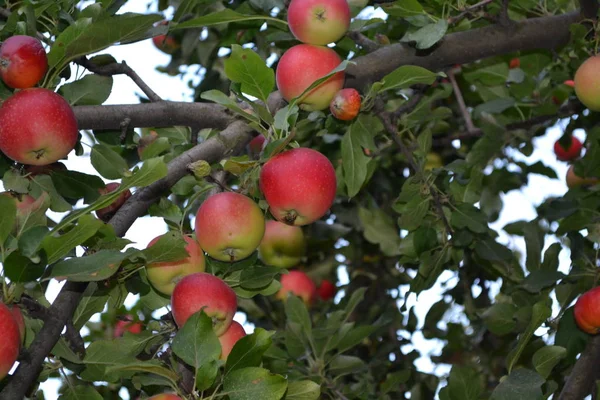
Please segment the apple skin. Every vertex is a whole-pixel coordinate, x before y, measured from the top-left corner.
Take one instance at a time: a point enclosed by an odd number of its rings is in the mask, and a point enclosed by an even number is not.
[[[439,154],[434,152],[431,152],[427,154],[425,163],[424,168],[425,171],[430,171],[435,168],[439,168],[443,167],[443,160]]]
[[[575,83],[574,80],[566,80],[565,82],[564,80],[564,85],[574,88],[575,87]]]
[[[513,58],[512,60],[511,58],[509,65],[509,69],[515,69],[520,67],[520,59],[518,58]]]
[[[182,278],[193,273],[201,272],[205,272],[205,261],[203,252],[196,240],[188,236],[183,237],[187,244],[185,248],[189,255],[187,258],[179,261],[155,263],[147,265],[146,268],[148,279],[155,289],[160,292],[167,295],[171,295],[177,282]],[[148,243],[148,248],[156,243],[161,236],[158,236]]]
[[[289,102],[294,98],[299,96],[317,80],[327,75],[341,63],[341,59],[335,51],[326,47],[304,44],[300,44],[289,49],[281,57],[277,66],[276,75],[277,86],[283,98]],[[343,87],[345,75],[341,70],[299,99],[298,105],[302,109],[308,111],[324,110],[328,107],[335,94]]]
[[[247,258],[257,249],[264,235],[265,229],[265,219],[262,211],[255,202],[246,196],[233,192],[221,192],[210,197],[202,203],[196,215],[195,226],[196,236],[201,248],[213,258],[221,261],[232,262]]]
[[[26,331],[25,321],[20,307],[15,304],[11,306],[8,306],[18,327],[20,335],[20,344],[24,343]]]
[[[0,380],[2,380],[8,373],[17,359],[20,351],[21,343],[21,337],[18,325],[10,309],[4,303],[0,303],[0,332],[2,332],[2,340],[0,340]]]
[[[178,40],[173,37],[173,36],[168,34],[166,35],[162,35],[154,36],[152,39],[154,46],[159,50],[166,54],[173,55],[181,46]],[[169,21],[162,21],[157,25],[167,25]]]
[[[142,332],[143,326],[142,322],[137,322],[133,321],[133,317],[129,315],[126,315],[127,320],[119,319],[116,321],[113,333],[113,337],[116,338],[121,337],[127,331],[133,334],[138,334]]]
[[[96,210],[96,214],[99,219],[107,223],[121,207],[132,195],[131,191],[128,189],[119,195],[119,197],[106,207]],[[120,183],[112,182],[107,184],[104,188],[99,189],[100,194],[102,195],[114,192],[120,187]]]
[[[554,151],[558,160],[563,161],[571,161],[579,157],[581,153],[583,146],[580,140],[574,136],[571,136],[571,141],[570,148],[566,149],[562,147],[559,140],[556,141],[554,145]]]
[[[146,400],[183,400],[178,396],[174,394],[158,394],[160,395],[156,395],[149,398]]]
[[[240,339],[246,335],[244,328],[237,321],[233,321],[229,328],[222,335],[218,337],[221,345],[221,351],[220,360],[227,360],[228,356],[236,343]]]
[[[574,315],[576,323],[583,332],[594,335],[600,333],[600,287],[596,287],[581,295],[577,300],[574,309]]]
[[[328,280],[322,280],[320,285],[318,286],[317,291],[318,296],[324,301],[328,301],[332,299],[335,295],[336,291],[336,287],[333,283]]]
[[[574,77],[575,87],[575,91],[578,98],[586,107],[592,111],[600,111],[600,92],[599,88],[600,82],[600,74],[597,72],[600,71],[600,56],[592,56],[582,63],[576,72]]]
[[[349,28],[351,16],[350,8],[347,0],[293,0],[289,3],[287,18],[290,30],[295,37],[300,41],[304,43],[316,45],[326,45],[342,38]]]
[[[221,279],[213,275],[206,273],[195,273],[184,277],[177,283],[171,297],[172,315],[178,327],[183,327],[188,318],[197,312],[203,309],[206,314],[213,319],[213,328],[217,337],[226,332],[232,323],[237,307],[237,298],[235,292]]]
[[[266,138],[261,134],[252,139],[249,143],[248,146],[248,150],[251,155],[259,155],[262,151],[266,145]]]
[[[7,156],[17,162],[30,165],[47,165],[66,157],[73,149],[77,141],[78,135],[77,120],[71,107],[67,101],[59,95],[47,89],[41,88],[23,89],[7,99],[0,108],[0,150]]]
[[[361,98],[359,93],[357,90],[350,88],[345,88],[336,93],[330,104],[330,110],[334,117],[340,120],[349,121],[355,118],[360,111],[361,105]]]
[[[334,167],[327,157],[315,150],[308,148],[296,148],[281,153],[273,157],[263,165],[260,175],[259,182],[260,189],[269,205],[271,213],[278,221],[291,225],[300,226],[310,224],[325,215],[335,200],[337,183]]]
[[[34,86],[43,78],[47,71],[48,67],[48,61],[46,53],[40,41],[34,37],[22,35],[15,35],[5,40],[0,47],[0,76],[6,85],[12,88],[19,89],[30,88]]]
[[[281,288],[276,295],[276,298],[280,300],[285,301],[290,294],[293,294],[301,298],[307,306],[310,306],[315,298],[316,294],[316,286],[312,279],[308,275],[301,271],[297,270],[292,270],[287,274],[283,274],[280,280]]]
[[[576,187],[583,186],[589,186],[597,184],[600,181],[596,178],[591,177],[583,178],[575,174],[573,165],[571,165],[568,170],[566,176],[566,183],[569,189],[572,189]]]
[[[266,265],[282,268],[287,268],[292,267],[298,264],[305,253],[306,245],[303,233],[301,227],[287,225],[278,221],[268,220],[266,224],[265,234],[259,248],[259,256]]]

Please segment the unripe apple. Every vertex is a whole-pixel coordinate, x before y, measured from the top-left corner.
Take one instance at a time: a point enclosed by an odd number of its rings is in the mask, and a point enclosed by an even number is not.
[[[181,46],[178,40],[169,34],[163,35],[154,36],[152,39],[153,43],[157,49],[167,54],[171,55],[175,53]],[[160,21],[159,25],[167,25],[168,21]]]
[[[592,177],[583,178],[575,174],[574,167],[575,166],[571,165],[568,170],[566,176],[566,183],[569,189],[572,189],[576,187],[583,186],[589,186],[597,184],[600,181],[596,178]]]
[[[75,146],[78,136],[77,120],[71,107],[66,100],[59,95],[47,89],[41,88],[32,88],[20,91],[8,98],[0,108],[0,150],[10,158],[23,164],[38,165],[47,165],[67,156]]]
[[[180,280],[185,276],[199,272],[204,272],[205,268],[205,261],[203,252],[196,240],[188,236],[183,237],[187,244],[185,248],[189,256],[186,258],[178,261],[155,263],[147,265],[146,268],[148,279],[155,289],[160,292],[167,295],[171,295],[176,284]],[[160,236],[149,242],[148,247],[152,246],[162,237]]]
[[[520,59],[518,58],[514,58],[510,60],[509,67],[511,69],[519,68],[520,66]]]
[[[276,71],[276,80],[278,89],[285,100],[289,101],[299,96],[317,80],[327,75],[341,63],[341,59],[334,50],[326,47],[303,44],[299,44],[286,51],[280,59]],[[327,108],[335,94],[343,87],[345,74],[341,70],[299,99],[298,105],[302,109],[308,111],[323,110]]]
[[[336,287],[333,283],[328,280],[322,280],[320,285],[318,286],[317,291],[318,296],[324,301],[328,301],[332,299],[335,295],[336,291]]]
[[[115,324],[113,335],[114,338],[121,337],[127,331],[133,334],[138,334],[142,332],[143,326],[142,322],[137,321],[133,321],[133,317],[131,315],[127,315],[124,319],[118,319]]]
[[[580,329],[587,333],[594,335],[600,332],[600,287],[596,287],[581,295],[577,300],[574,309],[574,317],[576,322]]]
[[[183,327],[188,318],[200,310],[204,310],[205,314],[213,319],[213,328],[217,336],[223,335],[232,323],[237,307],[237,300],[235,292],[221,279],[213,275],[206,273],[195,273],[184,277],[177,283],[171,297],[172,314],[176,323],[180,328]]]
[[[575,85],[575,91],[578,98],[586,107],[593,111],[600,111],[600,56],[592,56],[582,63],[576,72],[574,79]]]
[[[201,248],[213,258],[222,261],[234,262],[250,256],[258,247],[264,235],[265,229],[265,222],[263,213],[256,203],[246,196],[233,192],[221,192],[210,197],[202,203],[197,213],[195,223],[195,231]]]
[[[276,296],[277,299],[285,301],[290,294],[293,294],[301,298],[308,307],[314,300],[316,293],[316,286],[312,279],[302,271],[294,270],[286,274],[283,274],[280,279],[281,287]]]
[[[0,347],[0,380],[2,380],[8,373],[17,359],[18,357],[21,345],[21,337],[18,325],[11,311],[4,303],[0,303],[0,330],[1,334]]]
[[[112,203],[105,207],[100,209],[96,210],[96,214],[99,219],[105,222],[108,222],[122,206],[132,195],[129,189],[120,194]],[[112,182],[107,184],[104,188],[99,189],[100,194],[103,195],[116,191],[120,187],[120,183]]]
[[[222,335],[218,337],[221,345],[221,352],[220,359],[227,360],[227,358],[237,341],[246,335],[244,328],[237,321],[233,321],[229,328]]]
[[[303,233],[301,227],[287,225],[278,221],[268,220],[266,224],[265,234],[259,248],[259,256],[266,265],[283,268],[288,268],[298,264],[305,253],[306,246]]]
[[[292,0],[289,5],[287,18],[290,29],[293,35],[302,42],[315,45],[325,45],[336,41],[343,37],[349,28],[351,16],[350,8],[346,0]]]
[[[334,167],[327,157],[315,150],[308,148],[296,148],[278,154],[263,165],[260,175],[259,182],[260,189],[264,195],[273,216],[282,223],[299,226],[310,224],[325,215],[335,200],[337,182]]]
[[[21,89],[30,88],[36,85],[43,77],[47,71],[48,67],[48,61],[46,53],[40,41],[34,37],[22,35],[15,35],[5,40],[0,47],[0,76],[6,85],[12,88]]]
[[[156,395],[149,398],[146,400],[183,400],[178,396],[174,394],[158,394],[160,395]]]
[[[21,309],[17,304],[9,306],[9,307],[17,325],[19,330],[20,336],[20,341],[21,345],[24,342],[25,338],[26,329],[25,322]]]
[[[361,106],[361,98],[359,93],[356,89],[348,88],[347,89],[343,89],[336,93],[330,104],[330,112],[338,119],[348,121],[354,119],[359,113]]]
[[[571,142],[569,148],[564,148],[561,144],[559,140],[556,141],[554,145],[554,151],[558,160],[563,161],[571,161],[579,157],[581,153],[583,145],[579,139],[574,136],[571,136]]]
[[[431,152],[427,154],[425,163],[424,168],[425,171],[429,171],[435,168],[439,168],[443,167],[443,160],[439,154],[435,152]]]

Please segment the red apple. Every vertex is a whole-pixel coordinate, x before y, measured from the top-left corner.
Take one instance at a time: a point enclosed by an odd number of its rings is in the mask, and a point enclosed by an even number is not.
[[[566,182],[567,186],[571,189],[580,186],[590,186],[599,183],[599,179],[592,177],[583,178],[575,174],[574,167],[575,166],[571,165],[568,170],[566,176]]]
[[[178,40],[171,35],[167,34],[166,35],[162,34],[164,35],[159,35],[152,38],[153,43],[157,49],[167,54],[171,55],[175,53],[181,46]],[[160,21],[159,25],[167,25],[168,21]]]
[[[202,309],[213,321],[213,327],[217,336],[223,335],[232,323],[237,307],[237,300],[235,292],[221,279],[213,275],[206,273],[195,273],[184,277],[177,283],[171,297],[172,314],[176,323],[180,328],[183,327],[188,318]]]
[[[322,280],[322,281],[318,288],[317,289],[317,293],[320,298],[324,301],[328,301],[332,299],[335,295],[336,291],[336,287],[333,283],[328,280]]]
[[[280,59],[276,71],[276,80],[278,89],[285,100],[290,101],[300,95],[317,80],[327,75],[341,63],[341,59],[335,51],[330,48],[304,44],[299,44],[286,51]],[[299,99],[298,105],[301,109],[309,111],[322,110],[327,108],[335,94],[343,87],[345,74],[341,70]]]
[[[573,88],[575,87],[575,83],[574,80],[568,80],[564,81],[564,83],[565,85]]]
[[[0,76],[6,85],[12,88],[21,89],[30,88],[36,85],[43,77],[46,73],[48,68],[48,61],[46,53],[40,41],[34,37],[22,35],[15,35],[5,40],[0,47]]]
[[[518,58],[514,58],[510,60],[509,67],[511,69],[519,68],[520,66],[520,59]]]
[[[600,75],[598,72],[600,69],[600,56],[592,56],[582,63],[576,72],[574,79],[575,87],[575,91],[578,98],[584,105],[592,111],[600,111]]]
[[[24,342],[25,338],[26,329],[25,322],[21,309],[18,305],[13,305],[8,307],[10,309],[14,319],[17,324],[19,330],[20,336],[21,342],[20,340],[21,345]]]
[[[38,175],[49,175],[56,171],[68,171],[67,167],[61,162],[51,163],[53,164],[43,165],[28,165],[25,167],[25,171],[27,174],[27,178],[30,179]]]
[[[287,274],[283,274],[280,279],[281,287],[279,291],[276,295],[276,298],[280,300],[286,300],[289,294],[293,294],[301,298],[306,305],[310,305],[314,299],[316,294],[316,288],[315,284],[310,277],[301,271],[293,270]]]
[[[127,331],[134,334],[138,334],[142,332],[143,326],[142,322],[137,322],[133,321],[133,317],[131,315],[127,315],[124,319],[118,319],[115,324],[113,335],[114,338],[121,337]]]
[[[219,335],[219,339],[221,346],[221,352],[220,359],[227,360],[227,358],[237,341],[246,335],[244,328],[237,321],[233,321],[229,328],[220,337]]]
[[[19,327],[11,311],[4,303],[0,303],[0,332],[2,332],[0,343],[0,380],[2,380],[8,373],[17,359],[18,357],[21,345],[21,336],[19,331]]]
[[[574,136],[571,136],[571,142],[569,148],[564,148],[561,144],[559,140],[556,141],[554,145],[554,151],[558,160],[563,161],[571,161],[579,157],[581,153],[583,145],[579,139]]]
[[[595,334],[600,333],[600,287],[596,287],[581,295],[577,300],[574,309],[574,314],[575,320],[580,329],[589,334]]]
[[[66,100],[59,95],[47,89],[39,88],[33,88],[20,91],[8,98],[0,108],[0,150],[10,158],[23,164],[38,165],[47,165],[67,156],[75,146],[78,136],[77,120],[71,107]]]
[[[259,248],[259,256],[266,265],[283,268],[287,268],[292,267],[298,264],[305,253],[306,246],[303,232],[300,227],[287,225],[278,221],[268,220],[266,224],[265,234]]]
[[[248,149],[251,154],[254,155],[259,155],[262,151],[266,144],[266,138],[261,134],[252,139],[248,145]]]
[[[315,45],[325,45],[336,41],[345,35],[350,25],[351,13],[347,0],[292,0],[289,5],[287,18],[290,30],[295,37],[302,42]]]
[[[265,230],[265,222],[263,213],[256,203],[246,196],[233,192],[221,192],[210,197],[202,203],[196,215],[195,230],[201,248],[213,258],[222,261],[234,262],[250,256],[258,247],[263,237]]]
[[[96,214],[99,219],[107,223],[128,199],[132,196],[131,191],[128,189],[120,194],[119,197],[106,207],[96,210]],[[112,182],[107,184],[104,188],[99,189],[100,194],[103,195],[116,191],[120,187],[120,183]]]
[[[315,150],[308,148],[296,148],[276,155],[263,165],[260,175],[259,185],[274,217],[281,222],[291,225],[307,225],[319,219],[326,214],[335,199],[336,189],[336,177],[333,165],[324,155]]]
[[[155,289],[164,294],[171,295],[176,284],[182,278],[193,273],[204,272],[205,268],[205,261],[203,252],[196,240],[188,236],[183,236],[186,243],[186,250],[189,256],[182,260],[171,262],[165,262],[149,264],[146,268],[148,279]],[[155,244],[161,236],[158,236],[148,243],[148,248]]]
[[[156,395],[149,398],[146,400],[183,400],[178,396],[174,394],[158,394],[160,395]]]
[[[330,104],[330,111],[336,118],[345,121],[353,120],[359,113],[361,106],[361,98],[359,93],[357,90],[350,88],[340,90],[336,95],[335,95]]]

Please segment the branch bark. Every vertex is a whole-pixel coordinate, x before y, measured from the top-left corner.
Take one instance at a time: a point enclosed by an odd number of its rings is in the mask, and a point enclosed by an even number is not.
[[[592,382],[596,377],[600,360],[600,334],[590,338],[586,347],[577,361],[570,374],[558,400],[582,400],[592,391]]]

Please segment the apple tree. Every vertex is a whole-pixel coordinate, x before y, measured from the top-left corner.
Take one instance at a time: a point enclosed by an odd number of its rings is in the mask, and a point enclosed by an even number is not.
[[[4,191],[0,197],[0,249],[2,260],[0,316],[0,399],[49,398],[47,382],[60,382],[59,399],[309,399],[574,400],[600,397],[600,293],[598,289],[600,138],[600,62],[597,0],[232,0],[159,0],[137,13],[123,11],[133,0],[5,1],[0,9],[0,169]],[[148,40],[171,58],[167,65],[155,65],[158,72],[189,80],[193,102],[163,100],[160,88],[141,78],[127,62],[109,55],[111,48]],[[536,204],[534,218],[505,205],[506,194],[524,189],[539,176],[567,189]],[[566,177],[542,160],[530,160],[540,140],[559,122],[563,132],[551,156],[570,165]],[[126,75],[142,92],[136,104],[106,105],[116,75]],[[148,247],[124,237],[135,221],[146,216],[159,217]],[[416,301],[438,295],[439,299],[424,313],[416,312]],[[499,227],[500,214],[509,211],[521,217]],[[64,283],[55,298],[47,288],[56,281]],[[236,311],[246,316],[248,325],[232,321]],[[183,73],[193,67],[200,71],[196,81]],[[76,165],[88,165],[95,173],[82,173]],[[439,346],[439,354],[431,355],[431,342]]]

